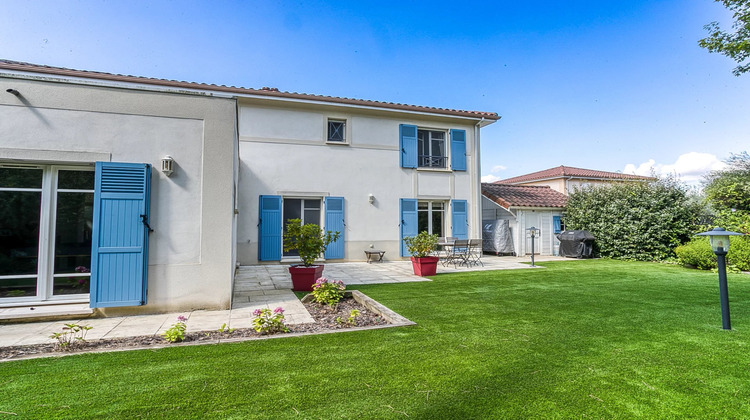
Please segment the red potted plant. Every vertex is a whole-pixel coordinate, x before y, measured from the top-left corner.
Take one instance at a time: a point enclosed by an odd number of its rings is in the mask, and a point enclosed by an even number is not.
[[[317,224],[308,224],[302,225],[301,219],[292,219],[287,222],[287,228],[284,234],[284,251],[290,251],[294,250],[298,251],[301,260],[303,264],[290,266],[289,270],[292,278],[293,288],[296,291],[312,291],[312,287],[316,280],[321,277],[324,268],[323,264],[315,265],[314,261],[324,253],[328,245],[338,239],[340,232],[323,231]]]
[[[429,234],[425,231],[421,231],[417,236],[404,238],[407,249],[412,256],[411,259],[415,275],[424,276],[431,276],[436,274],[439,257],[429,255],[437,249],[438,240],[438,236]]]

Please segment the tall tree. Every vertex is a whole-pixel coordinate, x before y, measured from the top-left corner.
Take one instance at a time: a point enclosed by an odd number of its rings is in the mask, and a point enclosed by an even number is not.
[[[727,166],[724,170],[710,172],[704,179],[704,191],[709,202],[717,214],[716,223],[730,230],[737,230],[750,234],[750,155],[747,151],[738,154],[734,154],[726,161]]]
[[[709,32],[709,36],[699,41],[699,45],[712,53],[719,53],[727,56],[731,58],[739,64],[732,72],[737,76],[750,71],[750,62],[747,62],[750,57],[750,0],[716,0],[733,12],[733,17],[734,21],[732,25],[734,32],[726,32],[720,29],[719,23],[715,21],[703,27]]]

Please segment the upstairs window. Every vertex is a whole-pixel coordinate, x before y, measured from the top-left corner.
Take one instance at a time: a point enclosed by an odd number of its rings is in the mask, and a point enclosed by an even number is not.
[[[345,128],[346,130],[346,122],[343,120],[337,120],[329,119],[328,123],[327,142],[338,143],[346,143]]]
[[[417,135],[418,167],[441,168],[446,168],[447,157],[446,144],[446,133],[442,131],[427,130],[419,129]]]

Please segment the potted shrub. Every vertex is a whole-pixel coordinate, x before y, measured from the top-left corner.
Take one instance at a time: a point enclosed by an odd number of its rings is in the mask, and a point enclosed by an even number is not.
[[[314,265],[315,260],[323,254],[329,244],[337,240],[340,235],[340,232],[323,231],[317,224],[308,224],[302,225],[301,219],[292,219],[287,222],[286,231],[283,238],[284,242],[284,251],[297,251],[302,261],[302,265],[293,265],[288,268],[292,277],[293,287],[294,291],[312,291],[312,287],[316,280],[322,276],[324,265]]]
[[[425,231],[421,231],[417,236],[411,237],[405,237],[404,239],[408,252],[412,255],[411,259],[415,275],[424,276],[428,276],[435,275],[439,258],[430,254],[436,250],[438,242],[438,236],[429,234]]]

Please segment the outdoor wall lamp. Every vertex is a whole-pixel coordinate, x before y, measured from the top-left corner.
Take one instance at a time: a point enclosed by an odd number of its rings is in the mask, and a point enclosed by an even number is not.
[[[369,204],[373,204],[375,200],[375,198],[373,194],[369,194],[368,196],[368,200]]]
[[[539,235],[539,229],[533,226],[531,227],[526,229],[529,233],[531,240],[531,267],[535,267],[534,255],[535,253],[534,247],[535,245],[535,237]]]
[[[723,329],[727,330],[731,330],[731,326],[729,306],[726,270],[725,257],[729,250],[730,245],[729,236],[744,235],[741,233],[727,231],[723,228],[717,227],[710,231],[697,234],[699,236],[708,236],[712,250],[717,256],[717,261],[719,277],[720,297]]]
[[[161,170],[168,178],[174,171],[174,160],[171,156],[167,155],[161,159]]]

